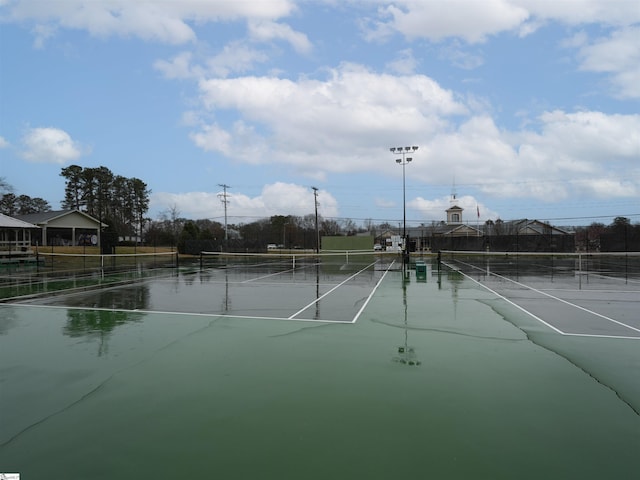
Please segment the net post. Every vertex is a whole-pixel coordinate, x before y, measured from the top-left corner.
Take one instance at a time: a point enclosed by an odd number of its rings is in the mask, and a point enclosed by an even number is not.
[[[580,277],[578,278],[581,278],[582,270],[582,253],[578,253],[578,270]]]

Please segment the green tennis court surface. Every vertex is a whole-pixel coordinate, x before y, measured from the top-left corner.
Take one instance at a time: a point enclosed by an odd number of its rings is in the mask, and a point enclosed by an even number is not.
[[[130,283],[96,290],[77,289],[0,305],[0,471],[20,472],[26,478],[110,479],[115,478],[545,478],[633,478],[640,467],[640,341],[633,328],[637,321],[638,293],[632,282],[608,289],[617,300],[608,304],[601,287],[583,299],[576,275],[546,279],[542,273],[505,281],[485,272],[474,277],[458,264],[439,269],[428,260],[427,276],[418,279],[414,270],[407,282],[392,263],[356,261],[317,268],[312,264],[279,267],[182,269]],[[627,328],[601,317],[607,317],[633,327]]]

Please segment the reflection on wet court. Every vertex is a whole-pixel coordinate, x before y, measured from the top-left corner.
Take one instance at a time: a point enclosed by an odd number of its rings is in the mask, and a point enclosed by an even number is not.
[[[569,329],[554,316],[553,299],[542,294],[533,302],[531,286],[577,304],[575,285],[518,277],[519,286],[485,273],[484,277],[426,259],[425,275],[417,275],[413,264],[408,278],[390,262],[314,269],[311,265],[280,269],[182,268],[162,276],[97,290],[72,292],[1,305],[0,342],[1,397],[0,463],[6,471],[20,471],[25,478],[44,478],[53,471],[64,472],[64,478],[123,478],[224,475],[234,478],[387,478],[401,476],[445,478],[541,478],[550,475],[573,478],[630,478],[640,465],[640,388],[636,379],[640,366],[640,345],[633,335],[611,335],[612,321],[594,327],[592,314],[571,313],[573,333],[599,329],[601,336],[564,335],[547,325]],[[589,309],[615,319],[629,315],[626,307],[602,313],[592,304]],[[543,308],[532,315],[531,304]],[[635,301],[629,295],[619,306]],[[310,304],[299,317],[289,318]]]

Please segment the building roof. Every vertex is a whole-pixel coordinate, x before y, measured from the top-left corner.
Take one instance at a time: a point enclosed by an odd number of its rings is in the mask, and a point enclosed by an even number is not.
[[[0,213],[0,228],[19,228],[26,229],[41,228],[39,227],[20,219],[14,218]]]
[[[75,210],[59,210],[57,211],[53,211],[41,212],[23,215],[18,215],[17,217],[26,221],[36,224],[45,224],[52,220],[69,214]]]
[[[541,235],[548,234],[558,234],[563,235],[572,234],[568,230],[557,227],[545,222],[538,220],[521,219],[507,222],[504,222],[504,225],[513,225],[519,233],[522,232],[532,234],[537,234]]]
[[[60,210],[56,211],[50,211],[16,216],[20,219],[26,222],[30,222],[37,225],[45,225],[57,219],[73,214],[79,214],[96,223],[100,223],[99,220],[86,213],[79,210]],[[102,223],[103,228],[108,225]]]

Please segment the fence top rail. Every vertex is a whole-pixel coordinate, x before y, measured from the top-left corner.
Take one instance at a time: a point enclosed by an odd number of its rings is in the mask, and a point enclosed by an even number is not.
[[[539,256],[544,257],[557,256],[570,257],[593,256],[640,256],[640,252],[634,251],[610,252],[538,252],[510,251],[506,252],[502,251],[473,251],[451,250],[441,250],[440,254],[470,255],[487,256]]]
[[[114,257],[118,258],[127,257],[143,257],[156,256],[173,255],[177,255],[177,252],[156,252],[134,253],[122,253],[110,254],[72,253],[68,253],[46,252],[39,251],[37,255],[46,256],[71,257]]]

